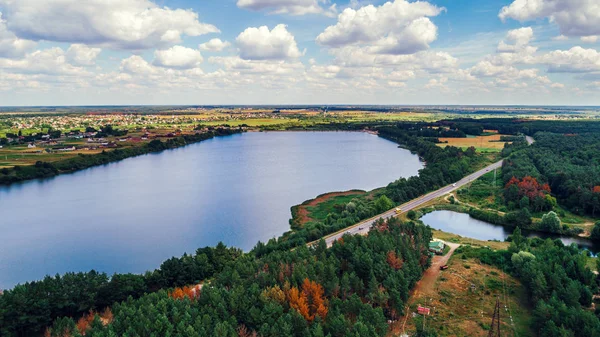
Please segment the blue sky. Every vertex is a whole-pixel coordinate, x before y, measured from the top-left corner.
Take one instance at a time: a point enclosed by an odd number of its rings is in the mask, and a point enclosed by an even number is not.
[[[394,1],[261,0],[0,0],[0,105],[165,104],[521,104],[600,105],[600,4],[595,0],[564,1],[560,0],[466,0]]]

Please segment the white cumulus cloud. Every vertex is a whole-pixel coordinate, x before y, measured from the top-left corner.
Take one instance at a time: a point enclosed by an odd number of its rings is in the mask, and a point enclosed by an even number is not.
[[[148,0],[0,0],[0,6],[4,11],[7,26],[19,38],[38,41],[39,40],[76,43],[101,46],[117,49],[144,49],[169,46],[181,42],[181,35],[196,36],[219,31],[215,26],[200,22],[196,13],[191,10],[162,8]]]
[[[511,30],[507,33],[506,39],[507,43],[504,40],[499,43],[497,50],[499,52],[513,53],[521,50],[529,44],[533,37],[533,30],[530,26],[517,29]]]
[[[169,68],[187,69],[199,67],[203,60],[201,53],[197,50],[181,46],[174,46],[165,50],[159,50],[155,51],[154,56],[155,57],[153,65]]]
[[[75,64],[88,66],[94,64],[97,57],[100,54],[101,50],[100,48],[92,48],[82,44],[74,44],[69,47],[66,53],[66,57],[69,62]]]
[[[240,51],[241,58],[249,60],[280,60],[297,58],[303,55],[298,48],[295,38],[287,29],[285,25],[279,24],[271,30],[266,26],[257,27],[249,27],[236,38],[236,44]]]
[[[575,73],[586,73],[600,71],[600,52],[594,49],[587,49],[577,46],[567,50],[556,50],[546,54],[541,57],[542,63],[548,64],[548,71],[558,73],[562,72]]]
[[[199,47],[201,50],[213,52],[219,52],[230,46],[230,43],[226,41],[222,41],[222,40],[218,38],[214,38],[207,42],[199,45]]]
[[[585,36],[600,35],[600,2],[597,0],[514,0],[511,4],[502,8],[498,16],[504,21],[509,18],[523,22],[534,20],[541,18],[547,18],[558,25],[562,34],[566,36]]]
[[[75,66],[69,63],[64,51],[58,47],[48,49],[35,51],[26,55],[20,59],[0,59],[0,69],[17,73],[32,74],[78,76],[88,75],[89,74],[84,68]]]
[[[423,1],[411,2],[404,0],[396,0],[377,7],[372,5],[365,6],[358,9],[346,8],[338,17],[338,21],[335,25],[327,27],[316,39],[317,43],[330,47],[335,48],[353,45],[359,45],[367,47],[371,53],[400,55],[401,54],[411,54],[429,48],[429,44],[437,39],[437,27],[429,18],[440,14],[444,9]]]

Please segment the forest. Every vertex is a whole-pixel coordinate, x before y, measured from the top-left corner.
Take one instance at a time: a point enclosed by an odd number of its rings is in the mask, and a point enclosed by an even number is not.
[[[550,209],[554,202],[551,198],[556,197],[559,204],[576,214],[596,216],[600,214],[600,138],[600,134],[587,133],[583,134],[558,134],[538,131],[535,135],[536,142],[531,146],[512,153],[507,159],[503,167],[502,174],[505,184],[505,199],[511,208],[529,208],[535,211]]]
[[[518,227],[509,239],[511,243],[508,250],[493,251],[488,248],[481,248],[461,247],[456,251],[468,257],[474,257],[479,258],[481,262],[502,268],[515,276],[522,282],[528,293],[530,301],[533,307],[533,318],[532,327],[538,336],[549,337],[585,336],[590,337],[600,337],[600,308],[591,311],[593,295],[599,291],[599,278],[586,265],[586,256],[575,246],[564,246],[560,240],[528,239],[521,235],[521,231]]]
[[[198,249],[194,255],[184,255],[180,258],[174,257],[162,263],[159,269],[142,275],[130,274],[116,274],[109,277],[104,273],[93,271],[85,273],[69,273],[52,277],[48,276],[40,281],[25,283],[5,292],[0,298],[0,336],[25,336],[38,335],[58,317],[80,317],[90,311],[105,308],[117,302],[123,301],[129,298],[136,299],[145,294],[168,288],[197,284],[206,279],[212,277],[241,256],[241,250],[227,247],[220,243],[213,248],[207,247]]]
[[[252,253],[238,255],[238,251],[225,248],[207,251],[220,258],[207,259],[205,267],[194,262],[190,266],[198,268],[198,277],[210,277],[201,288],[194,286],[199,280],[163,276],[166,262],[157,273],[168,287],[145,295],[127,294],[128,290],[136,286],[112,285],[126,298],[108,308],[98,290],[115,281],[115,276],[107,282],[105,274],[76,274],[17,287],[0,297],[0,320],[2,336],[27,336],[45,331],[45,336],[236,336],[386,336],[389,320],[394,320],[404,313],[404,308],[409,292],[429,265],[428,244],[432,236],[429,228],[412,222],[406,223],[393,219],[388,222],[380,221],[374,231],[367,236],[345,236],[328,249],[322,239],[313,249],[303,246],[291,251],[275,251],[259,257]],[[190,273],[183,257],[174,268],[186,275]],[[58,317],[51,326],[47,320],[51,310],[68,317]],[[37,308],[47,316],[32,315],[31,308]],[[153,276],[138,280],[141,289],[144,285]],[[220,262],[222,269],[211,276],[209,270],[217,270]],[[60,296],[77,296],[66,300]]]

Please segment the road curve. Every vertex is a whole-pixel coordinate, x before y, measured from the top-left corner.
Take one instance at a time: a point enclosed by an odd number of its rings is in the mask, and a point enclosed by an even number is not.
[[[412,210],[434,199],[438,198],[458,189],[463,186],[473,181],[487,173],[502,166],[503,160],[501,160],[467,176],[453,184],[449,185],[410,201],[398,207],[402,213]],[[346,234],[366,234],[369,232],[376,221],[381,218],[388,219],[397,215],[395,208],[388,211],[349,227],[340,232],[334,233],[324,237],[328,247],[332,245],[337,240]],[[315,243],[315,242],[308,244],[310,245]]]

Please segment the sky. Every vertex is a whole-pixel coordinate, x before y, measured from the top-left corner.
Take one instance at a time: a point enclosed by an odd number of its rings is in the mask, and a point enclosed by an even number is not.
[[[431,0],[427,1],[331,0],[0,0],[0,106],[74,105],[129,105],[334,104],[407,104],[440,105],[450,104],[531,105],[600,105],[600,0]]]

